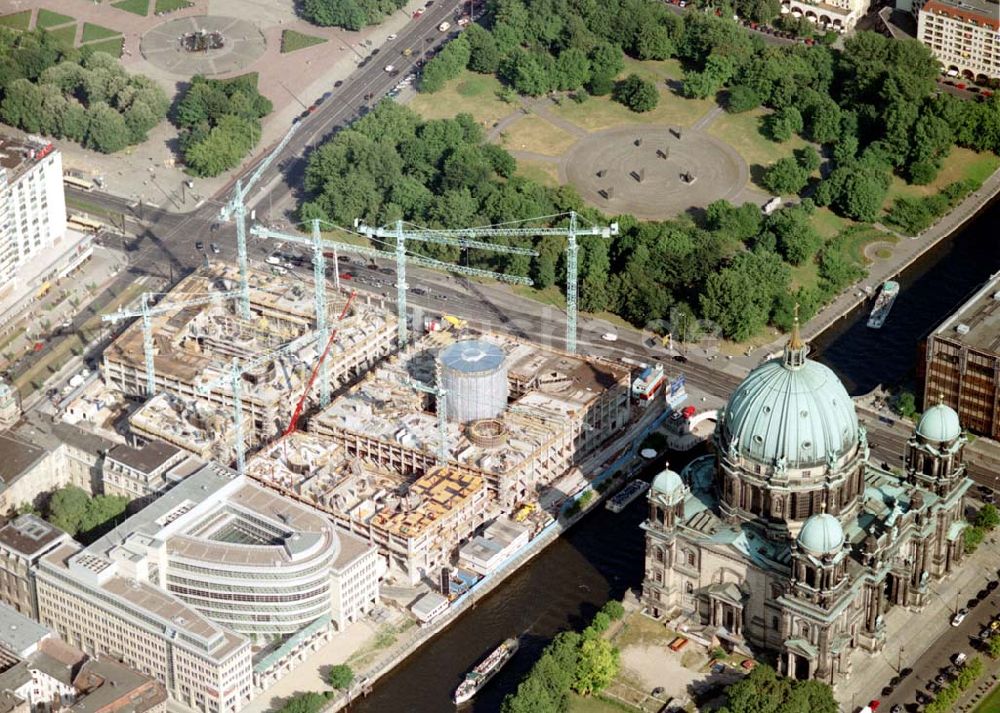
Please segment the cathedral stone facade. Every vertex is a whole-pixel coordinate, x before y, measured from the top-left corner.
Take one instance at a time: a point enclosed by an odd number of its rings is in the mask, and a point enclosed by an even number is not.
[[[939,404],[926,411],[905,448],[903,475],[893,474],[870,462],[866,432],[843,385],[830,369],[809,359],[796,327],[782,357],[765,363],[748,374],[720,415],[714,441],[715,455],[695,459],[679,474],[667,469],[654,479],[648,498],[645,571],[641,600],[646,614],[703,632],[733,650],[776,657],[780,672],[799,679],[814,678],[834,683],[850,674],[853,651],[878,652],[886,645],[884,614],[891,606],[918,610],[928,602],[933,582],[950,575],[963,557],[963,499],[970,485],[961,456],[966,440],[954,410]]]

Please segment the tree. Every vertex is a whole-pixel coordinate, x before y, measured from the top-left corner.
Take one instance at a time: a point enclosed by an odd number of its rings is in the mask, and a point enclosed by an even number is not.
[[[327,699],[324,695],[314,692],[306,692],[298,695],[289,700],[279,711],[279,713],[317,713],[327,704]]]
[[[606,42],[594,44],[588,55],[590,61],[591,77],[589,87],[590,92],[595,95],[603,95],[611,93],[614,87],[614,79],[624,68],[624,61],[619,47]]]
[[[985,504],[979,511],[976,516],[974,522],[975,526],[981,528],[986,532],[990,532],[1000,524],[1000,513],[994,505],[990,504]]]
[[[650,23],[642,25],[636,35],[633,49],[636,56],[642,60],[664,60],[670,58],[673,52],[673,44],[667,30],[658,24]]]
[[[802,131],[804,126],[802,115],[795,107],[787,106],[769,115],[765,121],[765,128],[769,136],[775,141],[782,142],[789,140],[793,135]]]
[[[969,554],[974,553],[978,547],[983,541],[985,537],[985,532],[980,528],[972,526],[966,528],[963,535],[965,552]]]
[[[601,611],[605,613],[613,620],[620,620],[624,615],[625,611],[622,603],[616,600],[610,600],[602,607]]]
[[[907,419],[913,419],[917,412],[915,397],[913,393],[909,391],[902,391],[897,397],[895,401],[895,409],[898,414]]]
[[[328,681],[331,687],[335,689],[348,689],[354,680],[354,673],[351,667],[345,663],[332,666],[329,673]]]
[[[760,106],[763,100],[757,90],[745,85],[738,84],[732,87],[727,95],[725,109],[731,113],[741,113],[751,110]]]
[[[780,159],[766,169],[762,181],[764,187],[774,194],[779,196],[783,195],[796,194],[804,188],[808,182],[809,172],[801,166],[799,162],[789,156]]]
[[[576,90],[587,84],[590,79],[590,62],[583,50],[576,48],[568,48],[559,55],[556,62],[558,89],[565,91],[570,90]]]
[[[778,675],[773,668],[764,664],[757,664],[747,676],[733,684],[726,690],[727,704],[720,709],[718,713],[836,713],[839,709],[829,685],[818,681],[795,681]]]
[[[795,158],[798,164],[805,170],[810,173],[818,170],[822,162],[822,160],[817,151],[811,146],[806,146],[794,151]]]
[[[500,63],[501,55],[496,41],[491,33],[478,24],[473,23],[465,30],[464,35],[468,41],[470,53],[468,64],[468,69],[480,73],[491,74],[496,72]]]
[[[708,276],[704,291],[700,297],[703,316],[719,325],[725,337],[739,341],[743,341],[759,331],[768,321],[775,303],[776,296],[785,290],[790,277],[789,268],[773,253],[766,251],[740,253],[728,266]]]
[[[87,493],[77,486],[67,486],[54,492],[49,501],[47,509],[49,522],[73,536],[78,532],[81,523],[85,517],[89,500]]]
[[[587,696],[601,691],[613,681],[619,670],[619,652],[608,640],[598,637],[584,638],[580,648],[579,660],[575,674],[573,685],[574,690],[583,695]]]
[[[994,634],[989,639],[987,643],[987,652],[992,659],[1000,658],[1000,634]]]
[[[802,208],[797,206],[780,210],[768,217],[766,230],[775,236],[775,241],[778,252],[792,265],[801,265],[812,259],[823,242],[822,238],[812,226],[808,213]]]
[[[635,74],[631,74],[616,85],[613,98],[633,111],[638,113],[650,111],[657,106],[659,99],[658,91],[653,83],[643,79]]]

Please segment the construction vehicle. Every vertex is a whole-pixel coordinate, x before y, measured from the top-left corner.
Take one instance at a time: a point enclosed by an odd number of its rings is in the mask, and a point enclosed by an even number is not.
[[[464,329],[467,325],[467,321],[455,316],[444,314],[442,316],[442,320],[455,329]]]
[[[514,520],[519,523],[524,522],[537,508],[536,504],[528,503],[521,507],[514,516]]]

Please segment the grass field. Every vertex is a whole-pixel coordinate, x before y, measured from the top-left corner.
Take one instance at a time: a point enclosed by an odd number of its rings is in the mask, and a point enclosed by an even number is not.
[[[541,161],[535,161],[528,159],[517,159],[517,174],[546,186],[555,187],[560,185],[558,170],[555,164]]]
[[[281,42],[281,53],[289,53],[327,42],[325,38],[305,34],[292,30],[287,29],[282,31]]]
[[[610,96],[589,97],[581,105],[571,100],[563,101],[560,106],[552,107],[554,113],[588,131],[597,131],[626,124],[653,124],[689,126],[715,106],[714,101],[687,99],[675,94],[661,83],[658,87],[660,102],[653,111],[637,113],[612,100]]]
[[[31,10],[0,16],[0,26],[2,26],[18,30],[26,31],[29,26],[31,18]]]
[[[600,698],[581,696],[575,693],[571,693],[569,709],[570,713],[620,713],[623,711],[628,711],[639,710],[630,707],[605,701]]]
[[[81,40],[82,44],[94,41],[108,39],[114,37],[118,37],[122,34],[115,30],[98,25],[89,23],[85,23],[83,29]]]
[[[457,78],[447,83],[443,90],[430,94],[419,93],[408,106],[426,119],[452,118],[459,113],[468,113],[487,129],[491,127],[500,119],[515,110],[516,105],[508,104],[500,100],[497,95],[501,88],[500,82],[493,75],[482,75],[464,70]]]
[[[75,22],[75,18],[43,8],[39,8],[36,22],[36,27],[46,29],[66,24],[71,22]]]
[[[77,24],[64,26],[53,30],[47,30],[57,41],[69,47],[74,47]]]
[[[87,46],[96,51],[103,52],[117,58],[121,58],[123,51],[123,41],[121,36],[88,44]]]
[[[160,13],[166,13],[190,7],[194,4],[186,0],[156,0],[155,5],[155,12]]]
[[[128,12],[142,16],[147,16],[149,9],[149,0],[119,0],[121,1],[112,3],[112,7]]]
[[[761,131],[761,120],[768,112],[762,108],[738,114],[724,113],[717,117],[708,130],[710,134],[728,143],[744,158],[751,167],[752,175],[754,166],[765,167],[781,158],[792,155],[793,151],[806,145],[806,141],[797,135],[788,141],[781,143],[771,141]]]
[[[1000,157],[990,153],[978,153],[966,148],[955,147],[944,161],[942,168],[935,180],[928,185],[908,185],[899,176],[894,176],[883,208],[888,209],[896,197],[921,197],[934,194],[947,185],[960,180],[971,179],[982,182],[1000,167]]]
[[[656,83],[662,83],[667,80],[682,81],[684,76],[684,72],[678,60],[650,60],[642,61],[625,56],[625,69],[622,76],[634,73],[647,80]]]
[[[504,131],[500,144],[512,151],[522,150],[552,156],[558,156],[564,153],[578,138],[552,124],[539,116],[530,115],[517,121]]]
[[[827,207],[817,208],[811,220],[813,226],[822,237],[826,239],[832,238],[843,230],[856,224],[855,222],[837,215]]]

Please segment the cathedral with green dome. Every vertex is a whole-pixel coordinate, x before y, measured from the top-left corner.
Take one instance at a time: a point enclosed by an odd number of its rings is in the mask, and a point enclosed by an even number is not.
[[[871,656],[886,645],[884,614],[893,606],[918,611],[930,600],[934,583],[953,572],[963,557],[963,500],[970,485],[962,458],[966,439],[954,410],[942,404],[927,409],[906,445],[901,476],[870,462],[866,431],[842,382],[829,368],[811,359],[796,326],[782,356],[756,367],[733,393],[719,417],[714,439],[714,454],[695,459],[679,474],[667,469],[655,478],[648,494],[645,571],[641,601],[646,614],[737,652],[773,658],[782,672],[798,679],[816,678],[833,684],[850,675],[856,650]]]

